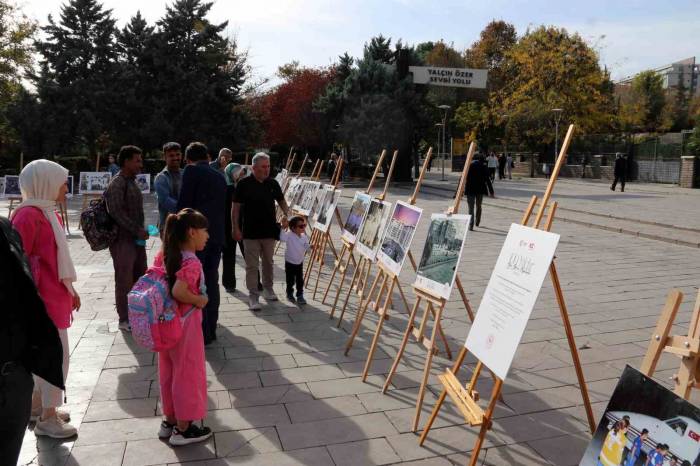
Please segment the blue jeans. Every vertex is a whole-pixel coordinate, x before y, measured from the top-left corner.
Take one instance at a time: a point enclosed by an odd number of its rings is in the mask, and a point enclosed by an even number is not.
[[[221,259],[222,246],[214,243],[210,244],[208,243],[203,251],[197,252],[197,256],[202,264],[207,294],[209,300],[203,311],[202,329],[205,342],[216,338],[216,328],[218,319],[220,300],[218,267]]]

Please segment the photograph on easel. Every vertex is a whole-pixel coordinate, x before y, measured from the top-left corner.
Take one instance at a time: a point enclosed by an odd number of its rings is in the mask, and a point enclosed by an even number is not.
[[[21,198],[21,192],[19,182],[19,176],[13,175],[6,175],[4,178],[4,186],[3,193],[5,198],[14,198],[16,199]]]
[[[433,214],[417,271],[415,284],[419,287],[432,292],[445,299],[449,299],[456,275],[467,234],[470,215],[463,215]]]
[[[112,176],[110,172],[80,172],[79,177],[79,194],[102,194],[110,183]]]
[[[377,260],[393,273],[397,276],[400,272],[422,213],[422,209],[411,205],[401,201],[397,201],[395,205],[382,237],[380,249],[377,254]]]
[[[302,180],[296,177],[289,180],[289,184],[285,193],[285,200],[288,206],[292,207],[295,205],[302,186]]]
[[[281,189],[284,189],[284,184],[286,181],[288,173],[288,169],[281,169],[275,177],[275,179],[278,183]]]
[[[306,216],[308,216],[310,212],[312,206],[317,192],[320,187],[320,182],[315,181],[311,181],[305,180],[303,183],[302,193],[297,204],[293,208],[298,211],[299,214]]]
[[[151,183],[150,174],[145,173],[137,174],[135,181],[140,190],[142,194],[150,194],[150,181]]]
[[[370,205],[365,219],[359,232],[356,245],[359,252],[373,262],[380,247],[380,240],[391,212],[391,203],[373,198]]]
[[[66,183],[68,190],[66,194],[66,198],[72,198],[74,193],[74,178],[72,175],[68,175]]]
[[[313,201],[312,205],[307,216],[310,226],[313,227],[315,223],[318,211],[321,207],[324,199],[329,189],[333,190],[333,186],[329,185],[322,185],[317,190],[315,195]]]
[[[356,236],[365,217],[372,199],[370,195],[363,192],[356,192],[346,221],[343,230],[342,238],[353,245],[356,239]]]
[[[5,196],[4,192],[5,188],[5,177],[0,177],[0,199],[4,198]]]
[[[324,233],[327,232],[329,227],[341,195],[341,189],[327,192],[322,205],[317,214],[316,219],[315,227]]]
[[[579,466],[615,465],[646,466],[670,465],[685,466],[700,466],[700,409],[627,364],[620,378],[595,433],[586,450]]]

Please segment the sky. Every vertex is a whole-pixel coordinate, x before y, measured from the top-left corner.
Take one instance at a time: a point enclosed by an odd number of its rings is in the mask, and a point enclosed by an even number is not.
[[[539,0],[442,0],[438,2],[423,0],[357,0],[341,1],[319,0],[216,0],[208,18],[215,23],[228,21],[227,34],[237,39],[239,46],[249,51],[249,60],[256,78],[273,78],[278,66],[296,60],[306,66],[327,66],[337,61],[337,57],[347,51],[351,56],[360,56],[365,42],[378,33],[411,44],[442,39],[461,51],[477,40],[482,29],[494,18],[514,24],[520,36],[529,28],[545,25],[564,27],[571,32],[576,32],[599,52],[601,61],[611,71],[613,79],[620,79],[646,69],[659,67],[675,61],[697,55],[700,62],[700,0],[586,0],[551,1]],[[139,10],[150,23],[163,16],[168,0],[103,0],[103,5],[111,10],[121,27]],[[19,0],[24,12],[44,25],[49,13],[57,17],[64,0]]]

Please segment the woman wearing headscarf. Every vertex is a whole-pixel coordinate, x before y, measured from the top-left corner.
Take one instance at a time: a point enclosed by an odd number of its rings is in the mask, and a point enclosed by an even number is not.
[[[41,159],[29,163],[20,174],[19,179],[22,201],[12,214],[11,221],[20,236],[38,292],[45,305],[48,316],[58,330],[63,352],[63,381],[67,376],[69,361],[68,329],[72,322],[72,311],[80,308],[80,298],[73,285],[77,278],[65,234],[55,211],[56,202],[64,202],[67,189],[67,170],[54,162]],[[67,438],[75,435],[78,431],[68,422],[70,418],[68,413],[56,410],[64,401],[63,391],[40,377],[35,376],[36,401],[32,409],[32,416],[38,416],[34,434],[58,438]]]

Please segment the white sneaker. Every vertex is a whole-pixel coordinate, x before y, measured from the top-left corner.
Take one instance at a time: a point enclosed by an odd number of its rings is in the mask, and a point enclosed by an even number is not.
[[[159,429],[158,436],[161,439],[166,439],[170,438],[173,432],[174,424],[169,424],[167,421],[163,420],[160,425]]]
[[[261,309],[261,305],[259,301],[258,295],[251,295],[249,298],[249,309],[253,311],[260,311]]]
[[[34,430],[35,435],[42,436],[46,436],[59,439],[69,438],[77,435],[77,429],[70,424],[63,421],[57,417],[52,417],[45,420],[39,420],[36,424]]]
[[[279,299],[278,298],[272,289],[265,289],[262,291],[262,295],[266,300],[267,301],[276,301]]]
[[[118,327],[121,331],[122,330],[129,332],[131,332],[131,328],[129,322],[127,321],[120,321]]]

